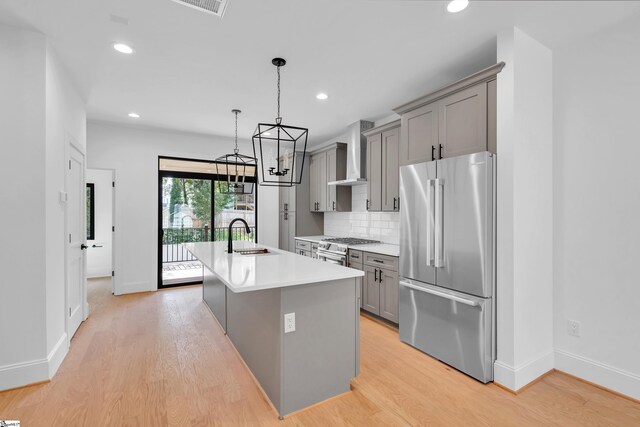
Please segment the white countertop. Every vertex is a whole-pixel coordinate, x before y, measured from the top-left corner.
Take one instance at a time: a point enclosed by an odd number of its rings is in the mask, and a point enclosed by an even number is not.
[[[369,244],[351,245],[346,245],[348,248],[385,255],[399,257],[400,251],[399,245],[390,244],[384,243],[373,243]],[[320,242],[324,239],[333,236],[296,236],[295,239],[296,239],[314,242]]]
[[[253,242],[237,241],[232,242],[234,249],[248,248],[268,248],[270,254],[255,255],[227,254],[227,241],[221,242],[184,243],[184,247],[215,274],[234,293],[278,288],[359,277],[365,274],[361,271],[344,267],[263,245],[257,245]]]
[[[390,244],[382,243],[370,243],[372,244],[350,245],[347,246],[351,249],[357,250],[391,256],[399,257],[400,251],[399,245]]]
[[[319,235],[317,236],[296,236],[295,239],[319,243],[325,239],[330,238],[334,237],[333,236]]]

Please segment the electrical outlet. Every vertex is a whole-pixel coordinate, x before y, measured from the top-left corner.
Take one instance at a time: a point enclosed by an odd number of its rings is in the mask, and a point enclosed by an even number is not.
[[[295,323],[295,313],[288,313],[284,315],[284,333],[296,332],[294,331],[296,330]]]
[[[573,320],[568,320],[567,327],[568,325],[568,335],[576,337],[580,337],[580,330],[581,326],[580,322]]]

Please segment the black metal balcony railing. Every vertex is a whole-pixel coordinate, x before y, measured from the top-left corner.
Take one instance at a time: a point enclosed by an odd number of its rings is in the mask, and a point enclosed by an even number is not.
[[[163,250],[162,263],[170,262],[191,261],[196,259],[180,244],[184,243],[214,241],[226,241],[228,237],[228,227],[220,227],[211,229],[207,226],[200,228],[163,228],[162,240]],[[246,240],[250,241],[254,239],[254,235],[255,227],[250,227],[251,233],[247,233],[245,227],[232,227],[232,240]]]

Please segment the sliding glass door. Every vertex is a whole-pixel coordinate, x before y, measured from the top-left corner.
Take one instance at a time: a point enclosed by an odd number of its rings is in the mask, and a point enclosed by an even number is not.
[[[195,160],[160,158],[159,167],[159,229],[158,288],[201,283],[203,272],[201,263],[191,255],[184,245],[185,243],[227,240],[229,233],[229,224],[235,218],[243,218],[250,225],[251,233],[247,233],[242,223],[236,223],[231,231],[233,240],[255,240],[257,232],[256,227],[256,194],[243,195],[225,194],[219,191],[226,186],[220,184],[227,178],[216,174],[206,173],[212,170],[203,170],[207,165],[211,168],[211,163]]]

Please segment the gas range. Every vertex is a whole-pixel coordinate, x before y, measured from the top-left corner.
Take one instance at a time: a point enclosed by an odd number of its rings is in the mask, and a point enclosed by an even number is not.
[[[329,238],[323,239],[323,241],[319,243],[317,253],[319,259],[341,265],[346,265],[346,261],[348,248],[348,245],[356,245],[372,243],[380,243],[379,241],[373,240],[349,237],[344,238]]]

